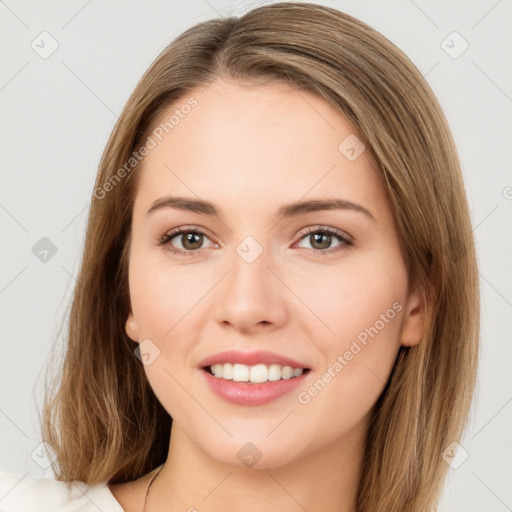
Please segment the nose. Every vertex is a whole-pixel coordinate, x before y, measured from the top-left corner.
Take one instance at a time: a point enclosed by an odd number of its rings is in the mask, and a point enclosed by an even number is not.
[[[250,335],[272,330],[283,326],[288,318],[288,310],[286,304],[286,288],[278,277],[267,254],[264,250],[254,261],[249,262],[235,252],[230,270],[223,280],[222,285],[217,287],[215,314],[215,320],[224,327],[230,326],[239,332]]]

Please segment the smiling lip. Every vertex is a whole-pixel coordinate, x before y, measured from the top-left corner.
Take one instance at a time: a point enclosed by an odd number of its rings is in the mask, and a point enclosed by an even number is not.
[[[253,366],[259,364],[264,364],[268,365],[273,364],[279,364],[283,366],[290,366],[294,368],[310,369],[307,365],[287,357],[267,351],[261,351],[245,352],[234,350],[230,350],[215,354],[215,355],[208,357],[199,363],[199,367],[203,368],[217,364],[231,363],[232,364],[243,364],[249,366]]]
[[[305,364],[290,358],[267,351],[244,352],[235,350],[231,350],[218,353],[203,360],[199,365],[201,372],[211,390],[220,397],[233,404],[249,406],[263,405],[287,393],[303,383],[309,376],[311,369]],[[305,370],[302,375],[288,379],[283,379],[261,383],[240,382],[216,377],[210,373],[207,368],[215,364],[225,364],[223,363],[240,364],[251,366],[259,364],[289,366],[295,369],[300,368]]]
[[[297,377],[275,381],[268,381],[264,383],[258,383],[238,382],[216,377],[210,374],[204,367],[200,372],[204,377],[211,390],[220,397],[229,402],[238,405],[250,406],[263,405],[289,392],[304,383],[312,371],[308,371]]]

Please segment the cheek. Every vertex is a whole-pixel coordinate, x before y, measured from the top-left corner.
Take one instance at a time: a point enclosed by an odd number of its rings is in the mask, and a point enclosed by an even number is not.
[[[164,251],[146,250],[136,248],[131,255],[129,270],[129,286],[133,313],[137,323],[140,341],[149,339],[151,343],[145,342],[151,354],[149,364],[145,364],[144,369],[150,385],[161,404],[173,416],[183,411],[190,402],[190,396],[182,385],[193,377],[192,363],[190,355],[200,333],[200,327],[195,319],[200,312],[200,299],[206,292],[197,274],[191,271],[192,266],[170,266]]]
[[[321,332],[317,328],[317,337],[321,333],[321,339],[325,340],[325,353],[330,353],[329,347],[338,351],[353,339],[359,337],[363,341],[368,330],[375,326],[383,338],[397,338],[400,328],[401,311],[404,307],[404,302],[407,289],[407,278],[405,269],[400,259],[388,260],[369,257],[353,265],[349,263],[337,266],[326,266],[315,270],[314,277],[305,273],[295,283],[295,288],[306,306],[317,315],[316,327],[322,326]]]
[[[313,311],[317,312],[322,321],[329,329],[318,330],[319,322],[315,322],[316,330],[305,325],[311,339],[315,341],[316,349],[323,355],[316,381],[298,397],[299,403],[312,413],[329,410],[330,417],[338,426],[345,425],[349,418],[353,421],[364,416],[376,402],[388,379],[398,352],[407,282],[405,269],[399,258],[393,260],[393,264],[387,265],[385,261],[375,258],[371,264],[348,268],[329,268],[327,274],[316,276],[315,287],[303,288],[304,300]]]
[[[196,308],[207,291],[209,284],[199,277],[192,265],[170,265],[164,250],[150,251],[136,251],[132,255],[129,269],[130,289],[132,307],[141,335],[147,337],[162,341],[166,338],[173,336],[174,332],[190,325],[193,320]],[[180,321],[186,318],[186,322]]]

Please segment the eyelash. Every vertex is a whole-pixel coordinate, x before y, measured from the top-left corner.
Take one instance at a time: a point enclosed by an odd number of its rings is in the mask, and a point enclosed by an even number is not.
[[[353,245],[353,241],[346,235],[342,232],[325,226],[316,226],[307,229],[301,233],[301,237],[299,241],[313,233],[320,233],[334,236],[339,239],[341,243],[337,246],[333,248],[323,250],[311,248],[311,249],[305,248],[323,256],[332,254],[348,248]],[[195,256],[201,249],[185,251],[174,248],[170,243],[171,240],[179,235],[189,233],[201,235],[209,238],[205,233],[198,229],[194,228],[177,228],[177,229],[167,233],[158,239],[158,246],[168,245],[167,250],[176,255],[182,257],[188,257]]]

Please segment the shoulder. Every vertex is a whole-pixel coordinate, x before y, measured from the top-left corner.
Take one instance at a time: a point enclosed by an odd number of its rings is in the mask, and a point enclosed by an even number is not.
[[[91,486],[79,481],[65,482],[47,478],[33,479],[28,478],[28,473],[24,475],[18,475],[0,472],[0,512],[25,512],[29,511],[48,512],[96,512],[100,510],[104,512],[125,512],[105,483]]]

